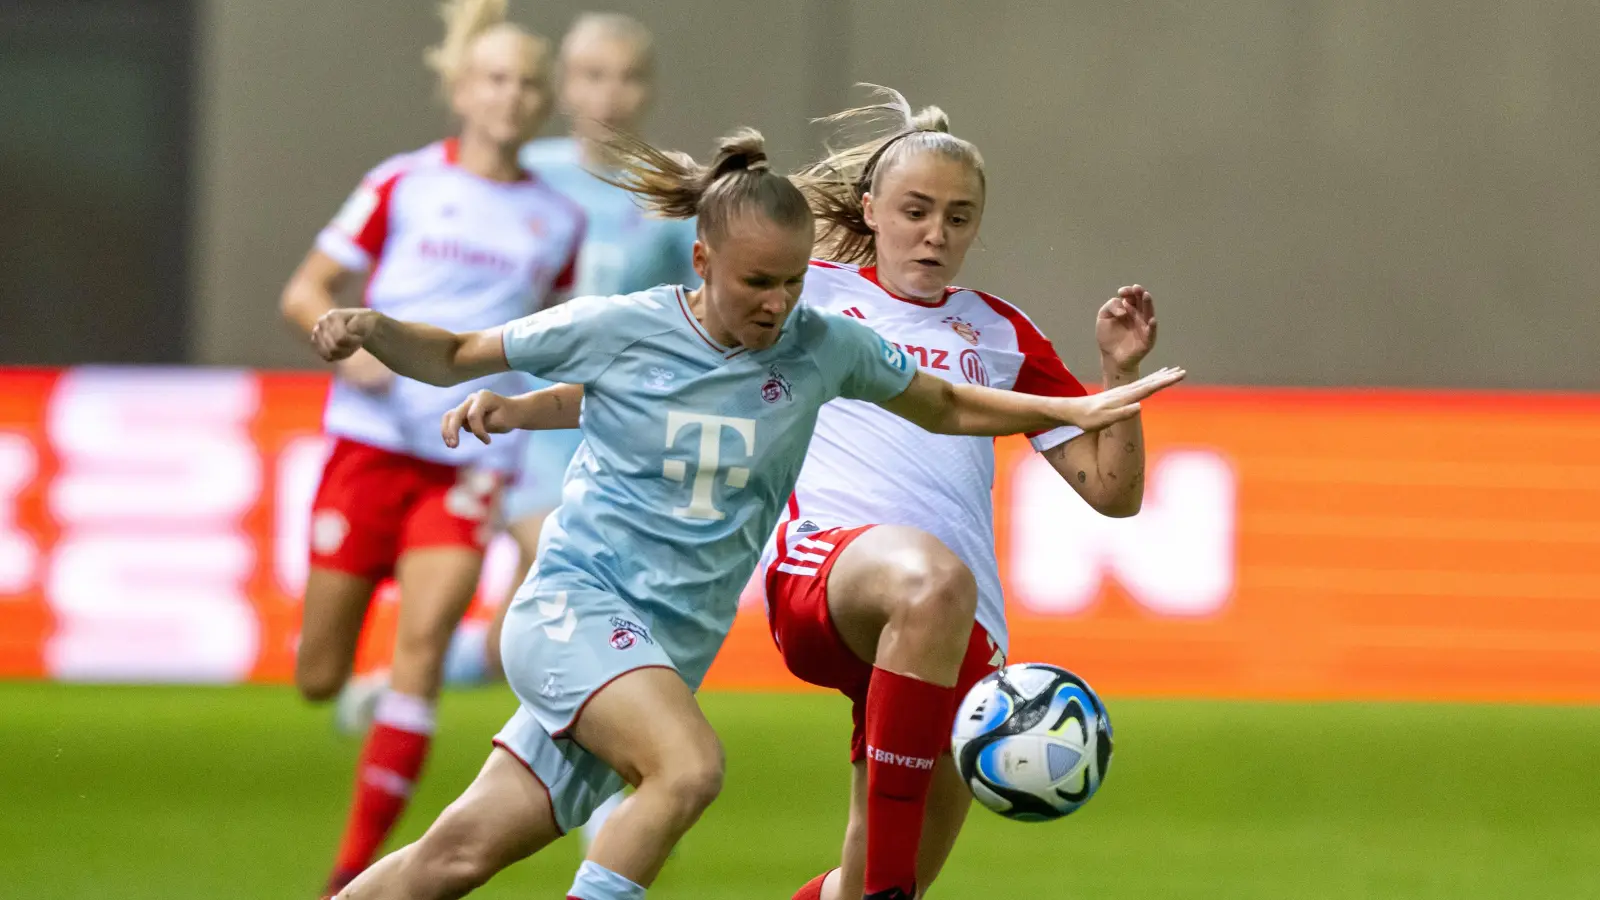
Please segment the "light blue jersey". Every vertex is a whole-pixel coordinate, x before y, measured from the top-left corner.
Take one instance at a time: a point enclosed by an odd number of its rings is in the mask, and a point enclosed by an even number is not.
[[[658,219],[646,215],[629,192],[600,180],[583,167],[579,142],[571,137],[536,140],[524,147],[520,163],[554,189],[576,203],[587,216],[585,238],[579,257],[575,296],[625,294],[663,284],[697,285],[698,279],[692,268],[691,251],[697,230],[693,221]]]
[[[630,193],[600,180],[582,165],[580,143],[571,137],[535,140],[523,148],[521,163],[551,187],[576,203],[587,216],[585,239],[579,254],[574,296],[625,294],[663,284],[697,285],[699,279],[692,268],[692,246],[697,232],[693,221],[659,219],[646,215]],[[531,432],[524,441],[519,474],[501,499],[504,520],[514,522],[546,513],[559,504],[561,478],[582,437],[576,430]],[[550,382],[534,378],[529,389],[548,387]]]
[[[820,407],[836,397],[882,402],[905,390],[916,370],[902,352],[857,321],[798,305],[774,346],[761,351],[721,347],[695,321],[680,287],[661,287],[630,295],[579,298],[506,326],[503,345],[510,366],[553,380],[586,386],[581,421],[584,443],[568,470],[560,507],[545,527],[537,563],[509,609],[501,645],[505,671],[523,706],[497,741],[525,761],[550,788],[563,828],[583,823],[591,807],[618,787],[610,771],[563,739],[587,699],[616,676],[644,666],[670,666],[696,689],[732,624],[740,596],[798,476]]]

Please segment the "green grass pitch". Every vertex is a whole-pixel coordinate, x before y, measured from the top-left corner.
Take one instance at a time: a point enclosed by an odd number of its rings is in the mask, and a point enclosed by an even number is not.
[[[1600,898],[1600,709],[1407,704],[1339,705],[1112,700],[1118,750],[1105,789],[1084,811],[1058,823],[1024,826],[975,808],[935,898],[1272,898]],[[328,712],[306,708],[288,688],[141,688],[0,684],[0,896],[44,900],[181,900],[315,897],[342,822],[357,744],[332,734]],[[840,699],[818,695],[711,694],[703,702],[728,746],[727,790],[685,842],[651,893],[652,900],[786,900],[798,885],[834,861],[844,819],[846,710]],[[399,838],[413,838],[470,779],[513,702],[502,688],[446,695],[436,753]],[[475,897],[552,898],[563,896],[579,855],[570,837],[505,873]]]

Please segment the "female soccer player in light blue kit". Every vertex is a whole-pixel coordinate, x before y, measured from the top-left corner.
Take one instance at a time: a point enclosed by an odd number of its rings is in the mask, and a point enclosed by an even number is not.
[[[1093,431],[1136,414],[1139,400],[1183,378],[1175,368],[1091,397],[1050,398],[951,383],[919,373],[903,353],[858,322],[795,305],[808,269],[815,221],[794,183],[769,171],[760,135],[746,131],[724,141],[709,167],[620,136],[614,143],[626,183],[659,212],[676,219],[699,215],[693,264],[706,283],[696,291],[668,285],[629,295],[580,298],[500,328],[461,335],[358,308],[330,311],[318,324],[312,340],[331,361],[365,348],[401,375],[445,385],[512,368],[585,387],[581,425],[586,440],[568,474],[562,504],[543,535],[539,560],[508,615],[503,644],[508,680],[521,702],[477,779],[419,841],[383,859],[338,895],[347,898],[457,898],[580,823],[625,781],[636,787],[594,841],[568,895],[579,900],[640,900],[673,846],[719,793],[723,749],[692,696],[732,624],[741,592],[796,480],[820,407],[837,396],[875,402],[933,432],[998,435],[1072,425]],[[549,394],[524,401],[481,392],[444,418],[444,440],[453,446],[464,426],[482,440],[545,417]]]
[[[628,192],[601,179],[614,171],[603,141],[613,130],[636,134],[652,92],[652,37],[639,21],[618,13],[586,13],[578,18],[561,42],[559,100],[564,114],[571,119],[571,136],[536,140],[523,149],[521,163],[547,184],[577,203],[587,216],[587,227],[579,258],[574,296],[625,294],[663,284],[697,284],[690,257],[696,231],[692,222],[648,217]],[[543,521],[559,505],[563,475],[582,437],[577,430],[533,431],[525,439],[521,471],[501,499],[501,514],[519,549],[518,582],[532,566]],[[503,610],[485,639],[481,660],[486,677],[499,676],[498,642]]]

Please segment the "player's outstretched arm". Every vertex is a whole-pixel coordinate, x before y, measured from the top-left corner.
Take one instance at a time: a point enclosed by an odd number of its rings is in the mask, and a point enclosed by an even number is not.
[[[1079,436],[1043,452],[1043,456],[1091,508],[1108,517],[1135,516],[1141,508],[1145,482],[1145,452],[1141,417],[1135,416],[1100,431]],[[1139,284],[1124,286],[1098,310],[1096,326],[1104,385],[1109,389],[1134,382],[1138,377],[1139,364],[1154,347],[1157,334],[1157,322],[1152,294]]]
[[[311,335],[312,343],[323,358],[329,361],[340,361],[364,348],[397,374],[434,385],[448,386],[509,369],[498,328],[460,334],[424,324],[399,321],[371,309],[336,309],[324,313],[317,321]]]
[[[918,372],[904,392],[879,405],[933,433],[975,436],[994,436],[1043,431],[1066,425],[1093,432],[1138,415],[1140,401],[1185,379],[1185,369],[1168,367],[1128,384],[1089,396],[1066,398],[1038,396],[971,385],[953,385],[939,378]]]
[[[578,428],[583,388],[578,385],[557,385],[552,387],[507,398],[488,390],[479,390],[441,418],[441,435],[445,444],[452,448],[459,445],[461,431],[465,429],[486,445],[491,441],[490,435],[507,433],[514,430],[538,430]]]

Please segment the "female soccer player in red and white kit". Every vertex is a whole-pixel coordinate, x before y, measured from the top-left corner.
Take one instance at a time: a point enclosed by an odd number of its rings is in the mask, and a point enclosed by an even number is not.
[[[437,435],[441,416],[478,388],[516,389],[516,374],[442,388],[395,376],[367,352],[341,363],[328,400],[324,428],[334,441],[313,506],[311,558],[296,671],[297,688],[311,701],[333,698],[349,676],[364,616],[376,584],[392,575],[400,585],[400,616],[388,690],[379,700],[358,768],[352,811],[327,888],[333,894],[369,864],[402,812],[429,750],[444,651],[475,590],[499,485],[517,463],[517,444],[443,446]],[[393,158],[372,170],[316,242],[282,293],[283,314],[308,334],[345,284],[366,276],[366,304],[393,317],[463,331],[497,327],[559,301],[572,282],[585,221],[577,207],[523,170],[517,154],[548,114],[548,52],[547,42],[505,21],[505,0],[454,0],[443,7],[447,36],[427,56],[461,125],[457,136]]]
[[[816,877],[794,899],[914,898],[929,885],[947,858],[972,800],[948,752],[958,702],[973,684],[1005,662],[1007,634],[992,522],[993,441],[933,434],[866,404],[840,399],[824,407],[797,488],[760,568],[774,637],[790,671],[808,682],[839,690],[853,701],[852,800],[840,868]],[[1038,329],[1020,309],[988,293],[951,286],[978,232],[986,204],[986,175],[977,147],[948,133],[948,120],[936,107],[914,115],[902,95],[886,90],[886,102],[833,116],[842,126],[888,118],[888,132],[810,166],[802,177],[820,224],[819,255],[806,279],[802,302],[858,318],[911,355],[923,371],[946,379],[1042,395],[1075,396],[1085,392]],[[1094,433],[1063,427],[1030,436],[1032,444],[1091,507],[1108,516],[1133,516],[1141,506],[1146,461],[1139,417]],[[1095,327],[1107,387],[1132,382],[1155,341],[1156,323],[1151,295],[1136,285],[1123,288],[1099,310]]]

